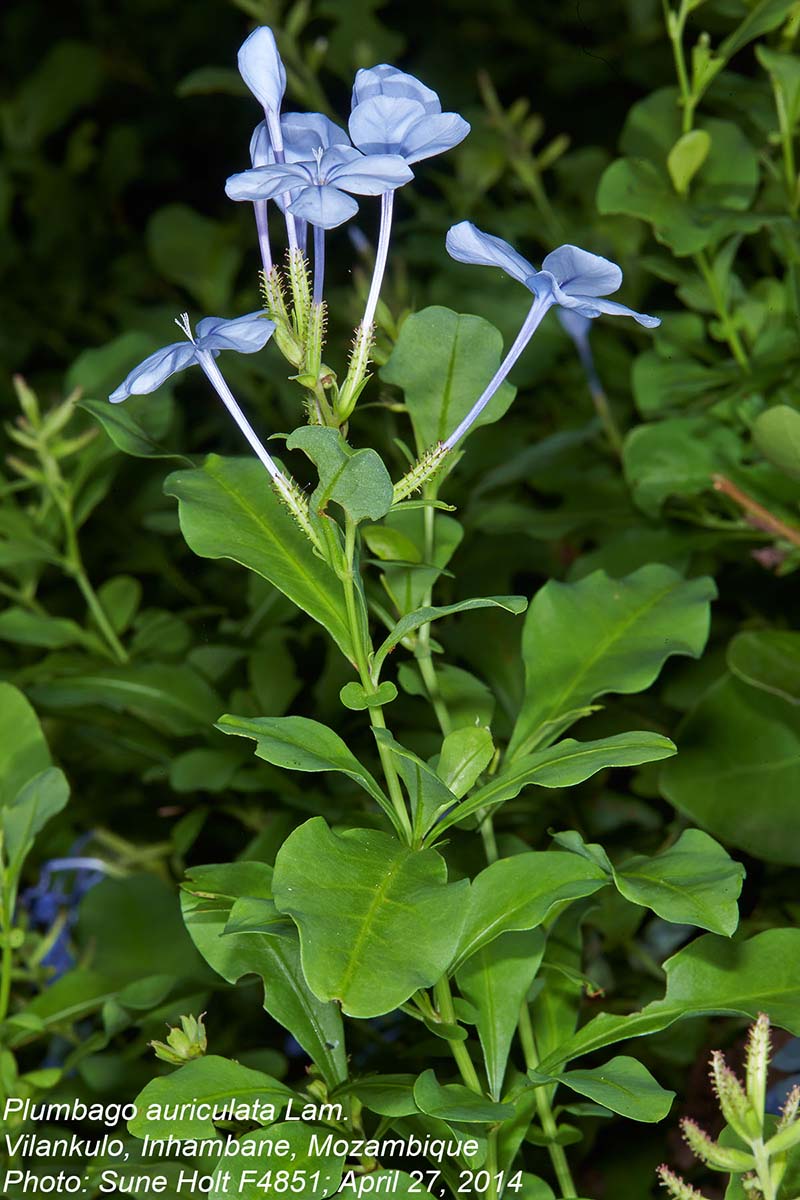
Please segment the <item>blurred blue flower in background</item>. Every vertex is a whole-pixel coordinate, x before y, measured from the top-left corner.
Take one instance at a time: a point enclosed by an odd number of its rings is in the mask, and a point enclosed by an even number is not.
[[[56,936],[40,961],[41,965],[53,969],[53,979],[57,979],[75,964],[70,947],[71,931],[77,919],[80,902],[88,891],[104,878],[108,871],[108,866],[102,859],[77,856],[52,859],[44,863],[37,884],[21,892],[19,906],[27,913],[31,926],[45,933],[55,930]]]

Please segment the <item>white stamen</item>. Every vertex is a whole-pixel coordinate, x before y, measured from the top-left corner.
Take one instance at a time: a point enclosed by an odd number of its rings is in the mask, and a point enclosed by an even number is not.
[[[188,313],[184,311],[179,318],[174,319],[175,323],[178,327],[193,344],[195,344],[195,340],[190,325]]]

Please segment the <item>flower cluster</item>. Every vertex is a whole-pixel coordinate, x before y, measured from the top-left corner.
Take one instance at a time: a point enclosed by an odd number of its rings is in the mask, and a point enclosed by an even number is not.
[[[767,1078],[771,1054],[770,1020],[762,1013],[751,1028],[747,1046],[745,1080],[743,1084],[718,1050],[711,1057],[711,1082],[729,1135],[717,1141],[712,1138],[692,1120],[684,1119],[681,1124],[684,1137],[693,1154],[710,1169],[738,1177],[748,1196],[771,1199],[776,1196],[787,1171],[789,1154],[800,1142],[800,1087],[793,1087],[786,1096],[778,1121],[768,1124],[767,1107]],[[704,1195],[666,1166],[660,1166],[658,1173],[662,1185],[673,1200],[705,1200]]]
[[[228,178],[225,191],[232,200],[253,203],[263,270],[264,310],[231,320],[204,318],[193,334],[186,315],[178,321],[188,341],[171,344],[138,365],[109,397],[114,402],[154,390],[172,375],[193,364],[199,365],[269,474],[273,484],[313,542],[318,543],[302,492],[274,461],[235,400],[215,360],[224,348],[253,354],[272,338],[298,373],[294,377],[306,390],[309,422],[339,428],[347,422],[368,379],[376,313],[389,253],[395,192],[414,178],[413,165],[453,148],[467,136],[470,127],[459,114],[443,111],[438,95],[414,77],[386,63],[356,73],[347,130],[320,113],[282,113],[287,75],[271,28],[256,27],[240,48],[237,62],[244,81],[264,112],[250,140],[250,166]],[[396,487],[397,500],[419,487],[466,434],[514,366],[550,307],[558,306],[585,362],[589,362],[585,326],[599,315],[627,315],[649,329],[660,322],[605,297],[619,289],[623,275],[615,263],[568,244],[546,256],[539,271],[507,243],[465,221],[451,227],[446,242],[449,255],[463,263],[498,267],[525,286],[534,296],[530,311],[495,375],[467,415],[442,443],[428,451]],[[325,236],[358,213],[357,197],[380,197],[380,219],[373,273],[362,319],[356,330],[346,375],[339,386],[336,373],[322,362],[325,326]],[[280,269],[273,260],[269,220],[271,203],[282,214],[287,246],[286,268]],[[314,249],[311,279],[305,255],[309,239]]]

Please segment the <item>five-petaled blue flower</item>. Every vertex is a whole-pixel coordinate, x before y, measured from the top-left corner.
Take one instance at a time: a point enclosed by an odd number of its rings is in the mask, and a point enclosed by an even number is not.
[[[325,150],[335,146],[351,146],[347,132],[321,113],[286,113],[281,118],[280,123],[283,139],[285,159],[291,163],[312,160],[319,149]],[[262,120],[255,128],[250,143],[250,156],[253,167],[271,165],[276,161],[267,122]]]
[[[362,69],[357,72],[352,97],[352,111],[349,122],[349,130],[354,145],[367,154],[398,154],[410,164],[447,151],[463,140],[471,130],[469,124],[456,113],[443,113],[438,95],[414,77],[385,63],[369,69]]]
[[[358,204],[350,194],[376,196],[408,183],[414,176],[401,156],[388,154],[365,155],[351,146],[335,145],[327,149],[320,148],[309,161],[278,163],[254,168],[231,176],[226,183],[226,193],[231,199],[243,201],[268,200],[289,192],[293,195],[287,209],[294,215],[320,228],[330,229],[341,225],[358,211]]]
[[[587,318],[595,318],[603,314],[633,317],[638,323],[648,328],[655,328],[661,323],[659,318],[638,313],[624,305],[603,298],[619,289],[622,281],[622,271],[617,265],[606,259],[569,244],[559,247],[544,258],[540,271],[503,240],[477,229],[472,223],[465,221],[452,227],[447,234],[446,245],[450,256],[461,262],[498,267],[523,284],[547,307],[557,304]]]
[[[153,392],[174,374],[202,360],[201,355],[216,358],[222,350],[233,350],[248,354],[256,352],[267,344],[276,326],[260,311],[230,320],[216,317],[203,318],[198,323],[193,338],[185,317],[177,324],[186,334],[188,340],[173,343],[152,354],[130,372],[126,378],[109,396],[110,402],[119,403],[131,396]]]

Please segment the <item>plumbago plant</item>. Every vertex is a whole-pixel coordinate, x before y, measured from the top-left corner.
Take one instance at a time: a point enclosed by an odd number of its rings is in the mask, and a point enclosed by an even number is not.
[[[446,248],[456,261],[502,270],[531,294],[530,309],[504,358],[496,331],[479,318],[434,307],[408,317],[382,379],[401,388],[414,449],[399,439],[389,465],[373,446],[359,446],[354,432],[370,377],[375,321],[391,240],[394,192],[410,183],[415,165],[460,143],[469,127],[419,81],[387,64],[357,73],[347,132],[319,114],[282,114],[286,75],[270,29],[260,26],[239,51],[240,74],[264,111],[250,144],[251,167],[228,179],[228,196],[253,206],[262,266],[264,308],[233,319],[177,320],[184,338],[147,357],[109,396],[114,403],[154,391],[177,373],[197,365],[253,450],[252,457],[219,458],[170,474],[165,489],[178,500],[182,535],[200,557],[232,560],[281,593],[323,629],[342,657],[341,733],[307,715],[221,715],[216,730],[253,743],[256,757],[279,771],[342,776],[325,796],[311,786],[294,801],[273,853],[189,870],[181,893],[185,925],[198,951],[224,982],[260,977],[265,1009],[304,1053],[306,1072],[291,1084],[213,1051],[221,1033],[193,1009],[155,1050],[171,1069],[145,1084],[129,1127],[132,1137],[163,1139],[175,1160],[207,1166],[210,1197],[282,1192],[324,1197],[339,1189],[489,1195],[578,1196],[566,1147],[582,1135],[562,1118],[612,1115],[650,1123],[665,1118],[673,1099],[634,1055],[601,1053],[695,1015],[770,1013],[776,1023],[800,1033],[794,965],[800,934],[778,928],[733,941],[743,869],[707,833],[687,828],[653,855],[617,858],[569,829],[531,845],[497,824],[504,805],[536,807],[542,789],[568,789],[605,770],[638,767],[670,758],[676,746],[660,732],[624,729],[576,739],[568,731],[593,717],[602,695],[642,692],[672,655],[699,657],[707,636],[713,582],[652,563],[618,580],[596,571],[576,583],[549,582],[533,597],[501,595],[433,603],[459,543],[460,527],[443,495],[475,429],[501,418],[514,398],[507,377],[552,306],[575,317],[628,316],[647,329],[660,323],[609,298],[623,282],[617,265],[569,244],[549,252],[538,270],[508,243],[465,222],[452,226]],[[581,1024],[583,925],[593,905],[609,895],[626,910],[700,933],[665,963],[666,991],[637,1011],[601,1013]],[[357,212],[356,196],[380,197],[380,225],[372,279],[344,372],[328,364],[325,267],[326,236]],[[443,656],[432,627],[461,613],[493,609],[507,621],[522,619],[523,692],[504,696],[501,716],[489,685]],[[289,363],[307,421],[288,434],[280,458],[259,437],[225,379],[223,354],[257,354],[271,342]],[[348,1048],[390,1016],[424,1038],[426,1069],[378,1074]],[[275,262],[273,208],[282,214],[287,256]],[[290,1166],[270,1156],[282,1142],[291,1148]],[[119,418],[132,438],[137,422]]]

